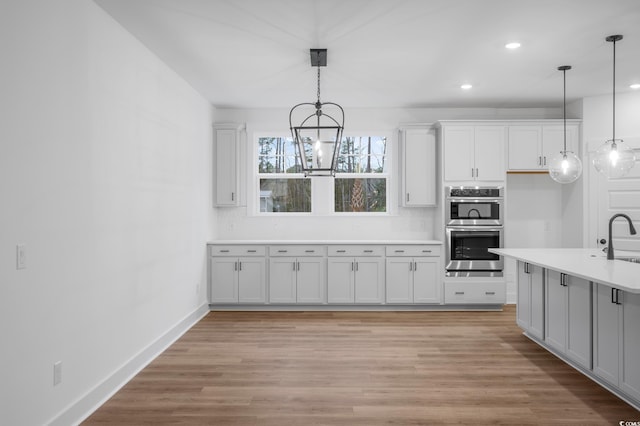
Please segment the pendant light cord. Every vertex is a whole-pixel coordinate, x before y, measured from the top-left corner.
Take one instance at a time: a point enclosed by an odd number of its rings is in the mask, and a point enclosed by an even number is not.
[[[563,134],[564,138],[564,148],[563,153],[566,158],[566,151],[567,153],[566,144],[566,69],[563,69],[563,122],[564,130]]]
[[[616,72],[616,40],[614,37],[613,42],[613,91],[612,89],[613,97],[613,109],[612,107],[613,113],[612,121],[613,123],[613,129],[612,133],[613,137],[613,141],[612,141],[615,147],[615,119],[616,97],[615,90],[616,84],[615,86]]]

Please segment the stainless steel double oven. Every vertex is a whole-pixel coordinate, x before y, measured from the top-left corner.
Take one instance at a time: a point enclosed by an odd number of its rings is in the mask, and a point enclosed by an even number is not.
[[[475,276],[498,277],[503,275],[504,263],[502,257],[489,252],[488,248],[502,248],[504,243],[503,202],[503,187],[447,187],[445,205],[446,259],[446,276],[453,277]]]

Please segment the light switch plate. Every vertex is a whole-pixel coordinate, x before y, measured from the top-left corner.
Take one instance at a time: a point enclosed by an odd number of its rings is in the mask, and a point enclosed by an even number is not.
[[[16,269],[25,269],[26,267],[26,245],[24,244],[18,244],[16,247]]]

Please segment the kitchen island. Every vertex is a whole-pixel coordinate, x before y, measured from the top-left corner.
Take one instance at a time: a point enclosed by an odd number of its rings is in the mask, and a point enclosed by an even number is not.
[[[517,260],[517,323],[524,331],[525,335],[592,379],[640,410],[640,264],[618,259],[608,261],[605,253],[596,249],[489,249],[494,253]],[[639,255],[637,253],[618,251],[615,256],[625,258]]]

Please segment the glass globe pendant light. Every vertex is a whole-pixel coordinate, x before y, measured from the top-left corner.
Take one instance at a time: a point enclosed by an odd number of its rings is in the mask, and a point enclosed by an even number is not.
[[[616,42],[622,39],[623,35],[612,35],[607,37],[605,41],[613,43],[613,130],[612,139],[608,140],[601,146],[596,151],[593,163],[597,171],[604,174],[609,178],[618,178],[626,175],[635,164],[636,158],[634,151],[620,139],[615,139],[615,48]]]
[[[558,183],[565,184],[575,182],[580,176],[582,172],[582,165],[581,161],[575,153],[571,151],[567,151],[566,140],[566,71],[571,69],[572,67],[568,65],[558,67],[559,70],[563,72],[563,111],[564,133],[563,132],[564,141],[563,150],[554,156],[549,163],[549,174],[552,179]]]

